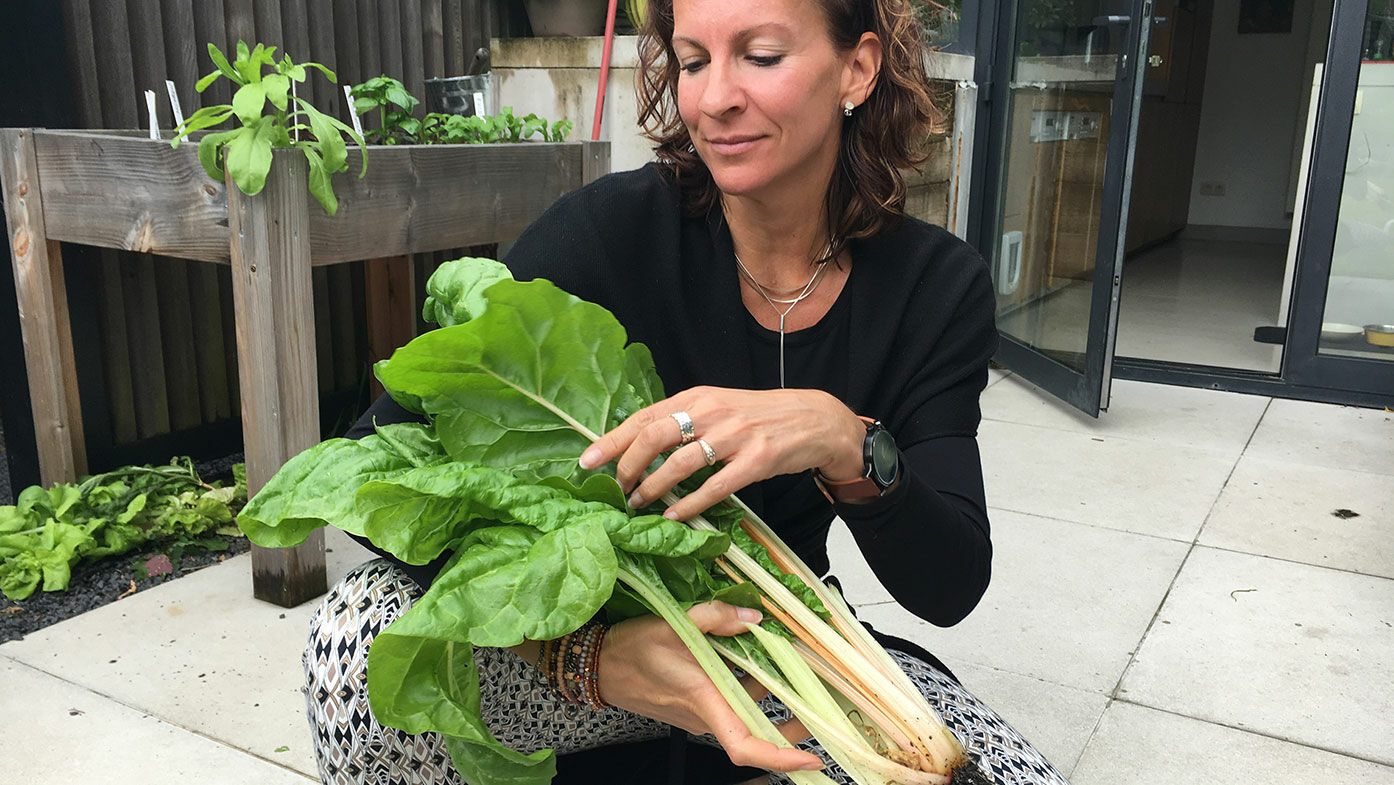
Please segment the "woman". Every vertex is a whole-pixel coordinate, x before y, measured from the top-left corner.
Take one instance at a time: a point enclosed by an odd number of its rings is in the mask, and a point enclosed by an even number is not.
[[[648,344],[671,397],[633,415],[578,457],[586,469],[616,461],[618,480],[639,507],[699,469],[720,461],[721,469],[666,514],[683,520],[737,490],[816,571],[827,572],[825,538],[834,513],[843,517],[882,583],[912,612],[938,625],[953,625],[973,608],[988,584],[991,550],[975,436],[987,362],[996,347],[992,294],[985,267],[973,251],[941,229],[901,217],[905,191],[897,170],[921,162],[933,110],[920,60],[918,29],[906,0],[652,0],[642,42],[641,112],[661,163],[610,176],[563,198],[520,239],[505,261],[518,279],[543,277],[614,312],[633,340]],[[671,726],[715,739],[735,763],[778,772],[825,767],[815,749],[781,749],[750,735],[668,627],[652,616],[615,624],[598,645],[599,696],[611,708],[595,711],[564,706],[536,677],[539,643],[477,652],[490,727],[501,742],[523,751],[552,747],[561,752],[668,734]],[[458,782],[438,740],[382,730],[367,713],[363,663],[368,640],[428,585],[439,564],[419,568],[376,562],[351,574],[321,606],[307,651],[308,701],[325,781]],[[991,773],[1001,782],[1062,782],[1057,773],[1009,727],[961,688],[936,659],[904,642],[886,639],[907,671]],[[706,632],[735,635],[749,612],[713,602],[693,609],[692,618]],[[384,399],[356,430],[408,417]],[[793,742],[808,736],[796,719],[781,727]],[[660,453],[677,449],[648,477],[641,473]]]

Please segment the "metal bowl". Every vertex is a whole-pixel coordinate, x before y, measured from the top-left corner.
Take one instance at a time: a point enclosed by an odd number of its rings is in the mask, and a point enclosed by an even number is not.
[[[1372,324],[1364,326],[1366,341],[1371,344],[1379,346],[1390,347],[1394,347],[1394,324]]]

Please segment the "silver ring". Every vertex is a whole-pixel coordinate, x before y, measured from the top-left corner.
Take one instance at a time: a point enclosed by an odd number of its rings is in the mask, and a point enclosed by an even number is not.
[[[699,438],[695,440],[703,452],[705,460],[707,466],[711,466],[715,464],[717,457],[715,451],[705,439]]]
[[[692,442],[696,438],[693,423],[689,415],[684,411],[677,411],[670,415],[677,423],[680,429],[681,436],[680,445],[685,445]]]

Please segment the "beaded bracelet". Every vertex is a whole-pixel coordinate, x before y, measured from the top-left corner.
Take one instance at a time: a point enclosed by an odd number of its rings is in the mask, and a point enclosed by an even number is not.
[[[590,622],[580,628],[557,639],[542,642],[539,651],[537,669],[555,695],[567,703],[587,706],[596,711],[610,706],[599,695],[599,654],[608,626],[598,622]]]

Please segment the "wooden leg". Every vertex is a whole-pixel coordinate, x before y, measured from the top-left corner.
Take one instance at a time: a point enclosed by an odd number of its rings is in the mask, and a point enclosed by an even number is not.
[[[410,255],[373,259],[365,262],[365,282],[368,336],[372,362],[386,359],[397,349],[415,337],[416,315],[414,266]],[[383,388],[374,375],[370,380],[373,398],[382,394]]]
[[[297,150],[277,150],[264,190],[254,198],[245,195],[228,179],[230,244],[245,453],[249,494],[260,490],[286,460],[320,441],[310,250],[306,161]],[[300,545],[289,549],[256,548],[253,552],[253,596],[289,608],[327,591],[322,532]]]
[[[41,197],[41,191],[32,131],[9,129],[0,132],[0,185],[3,189],[8,238],[12,259],[42,485],[71,480],[87,471],[74,357],[60,245],[47,239]]]

